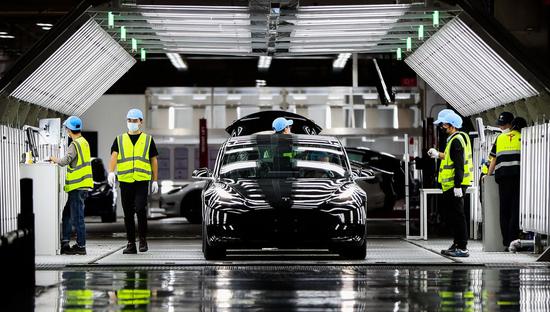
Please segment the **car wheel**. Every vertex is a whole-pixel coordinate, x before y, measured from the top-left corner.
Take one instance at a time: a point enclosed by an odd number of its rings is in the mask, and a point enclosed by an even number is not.
[[[365,259],[367,250],[366,242],[366,238],[364,238],[362,244],[358,246],[352,247],[343,248],[339,250],[339,255],[343,258],[347,259],[348,260],[361,260]]]
[[[201,224],[202,222],[201,196],[201,192],[196,192],[199,194],[193,194],[188,196],[189,200],[187,202],[185,197],[182,201],[181,204],[182,215],[192,224]],[[188,209],[184,209],[184,205],[189,205]]]
[[[226,257],[226,250],[223,248],[210,246],[208,243],[206,227],[207,226],[203,224],[202,231],[202,248],[204,256],[206,260],[220,260]]]

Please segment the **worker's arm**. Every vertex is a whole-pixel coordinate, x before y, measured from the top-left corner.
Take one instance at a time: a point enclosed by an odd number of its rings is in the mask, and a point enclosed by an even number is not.
[[[70,164],[77,157],[77,153],[76,149],[75,144],[71,143],[68,148],[67,153],[63,158],[59,159],[55,157],[51,157],[50,160],[51,161],[59,165],[60,166],[66,166]]]
[[[151,158],[152,177],[152,181],[158,181],[158,161],[156,156]]]
[[[450,157],[453,162],[454,170],[454,187],[457,188],[461,187],[464,176],[464,149],[462,145],[458,139],[455,139],[451,144],[450,153]]]
[[[441,152],[439,152],[438,156],[440,160],[443,160],[445,157],[445,153]]]
[[[493,157],[491,160],[490,165],[488,169],[488,175],[493,175],[494,173],[494,172],[496,165],[496,158]]]
[[[490,153],[491,160],[490,165],[488,169],[488,175],[493,175],[496,165],[496,140],[495,143],[494,143]]]
[[[117,160],[118,156],[118,152],[114,151],[113,151],[111,155],[111,158],[109,164],[109,172],[114,172],[116,168]]]

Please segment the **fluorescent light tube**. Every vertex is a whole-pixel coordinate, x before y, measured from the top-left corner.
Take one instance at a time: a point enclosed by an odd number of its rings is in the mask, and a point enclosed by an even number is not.
[[[270,66],[272,59],[272,57],[270,56],[260,56],[259,60],[258,61],[258,68],[263,69],[268,69]]]
[[[186,64],[178,53],[166,53],[167,56],[171,62],[174,67],[179,70],[184,70],[188,68]]]

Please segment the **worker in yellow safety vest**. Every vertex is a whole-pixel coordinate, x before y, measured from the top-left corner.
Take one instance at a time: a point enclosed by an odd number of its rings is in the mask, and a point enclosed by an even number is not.
[[[437,120],[433,123],[443,128],[448,136],[445,151],[442,153],[433,148],[428,151],[428,156],[441,160],[438,177],[438,181],[441,185],[443,193],[443,202],[450,205],[442,209],[441,212],[445,218],[448,225],[452,228],[454,241],[451,246],[447,249],[441,251],[442,254],[454,257],[469,257],[469,252],[467,246],[468,241],[467,226],[467,222],[464,210],[464,194],[467,188],[472,182],[472,163],[471,152],[467,152],[468,146],[467,142],[459,131],[462,126],[462,118],[457,114],[451,111],[440,113]]]
[[[520,117],[515,119],[512,113],[508,112],[504,112],[499,115],[497,123],[502,132],[497,138],[493,146],[490,154],[493,158],[489,166],[488,175],[494,174],[499,188],[500,210],[500,224],[503,241],[504,250],[507,251],[511,242],[518,238],[519,234],[519,213],[520,179],[521,128],[525,126],[526,123],[524,119]]]
[[[65,181],[64,191],[68,193],[68,198],[63,210],[62,217],[62,225],[61,254],[80,255],[86,255],[86,234],[84,218],[85,204],[85,200],[88,195],[89,190],[93,188],[93,179],[90,158],[90,148],[86,139],[81,135],[82,125],[81,119],[75,116],[70,116],[63,124],[63,125],[72,141],[68,148],[66,156],[60,159],[56,157],[51,157],[50,161],[61,166],[67,166]],[[77,237],[76,244],[71,247],[69,244],[73,225],[76,230]]]
[[[148,251],[147,239],[147,199],[151,182],[151,193],[158,193],[158,164],[157,160],[158,152],[153,138],[140,130],[143,122],[143,113],[138,109],[130,109],[127,115],[127,126],[129,131],[120,135],[115,139],[111,148],[111,156],[108,179],[110,185],[114,187],[116,179],[114,172],[116,168],[121,192],[121,198],[124,214],[124,218],[128,243],[122,253],[127,254],[137,254],[136,243],[134,213],[138,218],[139,251],[144,252]]]

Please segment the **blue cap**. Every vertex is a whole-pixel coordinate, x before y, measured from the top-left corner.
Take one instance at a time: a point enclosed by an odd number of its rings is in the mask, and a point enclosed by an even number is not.
[[[82,122],[80,118],[75,116],[70,116],[63,124],[65,127],[73,131],[81,131],[82,129]]]
[[[453,111],[448,110],[447,112],[441,111],[438,115],[438,119],[433,123],[436,124],[446,123],[458,129],[462,127],[463,121],[461,117]]]
[[[279,132],[283,131],[286,127],[290,126],[293,124],[293,120],[288,120],[282,117],[279,117],[275,119],[272,124],[272,127],[274,131]]]
[[[143,112],[142,114],[141,110],[133,108],[134,109],[130,109],[127,114],[127,119],[143,119]]]

